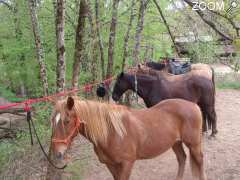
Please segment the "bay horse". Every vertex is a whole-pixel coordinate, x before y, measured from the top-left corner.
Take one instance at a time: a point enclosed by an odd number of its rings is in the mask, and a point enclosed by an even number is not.
[[[85,101],[81,100],[77,97],[69,97],[66,99],[57,101],[54,107],[51,121],[53,125],[52,145],[54,154],[57,158],[62,159],[74,138],[78,133],[84,136],[94,146],[94,150],[100,162],[105,163],[115,180],[128,180],[130,176],[135,160],[148,159],[153,158],[172,148],[177,157],[178,165],[177,180],[182,180],[185,167],[186,155],[182,145],[185,144],[189,150],[190,154],[190,164],[194,178],[200,180],[205,180],[205,176],[203,164],[202,141],[201,129],[202,125],[202,119],[199,107],[194,103],[180,99],[165,100],[150,108],[140,109],[133,109],[120,105],[90,101]]]
[[[145,74],[131,73],[127,73],[121,72],[117,77],[113,90],[112,97],[114,101],[118,101],[121,97],[127,90],[131,90],[135,92],[143,99],[146,106],[150,107],[165,99],[180,98],[191,101],[199,105],[203,114],[207,117],[212,128],[212,137],[217,133],[217,127],[215,105],[215,91],[212,82],[208,79],[204,77],[200,76],[184,75],[176,75],[168,77],[164,75],[158,74],[158,76],[152,76]]]
[[[165,61],[161,63],[151,62],[153,61],[147,62],[144,64],[146,65],[138,64],[138,67],[131,71],[134,73],[147,74],[155,76],[161,75],[170,80],[178,80],[180,77],[180,79],[184,76],[201,76],[206,78],[212,81],[214,90],[214,97],[216,92],[215,87],[215,82],[214,69],[208,65],[199,63],[197,64],[192,64],[191,71],[188,72],[184,74],[176,75],[168,73],[168,67],[169,61],[165,60]],[[211,127],[211,118],[210,120],[205,112],[201,112],[203,113],[203,131],[207,131],[207,121],[208,123],[209,130]]]

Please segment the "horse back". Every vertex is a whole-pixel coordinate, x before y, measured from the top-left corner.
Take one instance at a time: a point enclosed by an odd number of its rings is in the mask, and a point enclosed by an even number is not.
[[[136,148],[140,159],[148,158],[152,158],[164,152],[175,144],[176,141],[182,141],[188,143],[192,142],[192,139],[197,137],[197,143],[200,142],[202,122],[201,112],[198,106],[194,103],[185,100],[179,99],[169,99],[161,102],[152,107],[147,109],[135,110],[130,110],[129,117],[130,124],[134,128],[129,129],[131,134],[139,134],[135,137],[136,143],[137,141]],[[150,142],[156,142],[153,144]]]
[[[152,109],[158,110],[159,112],[165,116],[169,116],[176,119],[174,120],[182,126],[185,125],[192,125],[197,127],[197,126],[201,127],[202,122],[202,118],[201,111],[198,105],[192,102],[182,99],[166,99],[168,100],[164,100],[152,107]]]

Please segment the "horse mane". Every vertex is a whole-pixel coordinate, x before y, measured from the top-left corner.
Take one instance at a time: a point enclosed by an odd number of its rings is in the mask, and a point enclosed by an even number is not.
[[[74,109],[78,117],[80,117],[80,120],[84,122],[85,132],[87,137],[90,138],[95,145],[97,145],[99,141],[102,142],[106,142],[109,135],[110,131],[114,129],[117,134],[118,134],[122,139],[125,133],[126,135],[126,130],[123,124],[122,119],[122,118],[125,113],[127,109],[127,107],[119,105],[111,104],[107,103],[103,103],[95,101],[85,100],[79,100],[81,99],[75,97],[74,100]]]

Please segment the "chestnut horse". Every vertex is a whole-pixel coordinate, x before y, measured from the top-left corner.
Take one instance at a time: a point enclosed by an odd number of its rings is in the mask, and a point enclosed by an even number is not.
[[[203,115],[206,115],[212,128],[212,137],[217,133],[217,127],[215,105],[215,91],[212,82],[208,79],[201,76],[197,76],[189,74],[188,76],[184,75],[176,75],[168,77],[164,75],[158,74],[158,76],[152,76],[144,74],[135,73],[123,73],[123,72],[118,75],[116,82],[113,89],[112,97],[114,101],[118,101],[122,95],[124,93],[128,90],[131,90],[137,93],[144,101],[146,106],[150,107],[165,99],[180,98],[191,101],[198,104],[202,111]],[[205,131],[207,129],[202,129]],[[202,127],[205,128],[205,126]]]
[[[191,74],[205,77],[209,79],[213,82],[213,83],[215,87],[214,74],[214,69],[208,65],[206,64],[198,63],[196,64],[191,64],[191,71],[190,71],[185,74]],[[169,66],[169,61],[167,60],[163,61],[165,62],[158,63],[153,61],[145,62],[144,65],[152,69],[163,72],[170,76],[172,75],[175,76],[172,74],[168,73]]]
[[[205,180],[205,176],[203,164],[202,141],[201,131],[202,123],[201,113],[199,107],[194,103],[180,99],[176,99],[166,100],[152,107],[139,110],[135,109],[131,109],[125,106],[91,101],[85,101],[81,100],[76,97],[68,97],[67,99],[58,101],[55,106],[52,116],[53,131],[52,142],[53,151],[56,156],[62,160],[74,137],[79,133],[93,144],[94,150],[100,161],[105,164],[113,176],[115,180],[129,180],[131,171],[136,160],[153,158],[172,148],[177,157],[178,165],[177,180],[182,180],[185,167],[186,155],[183,147],[183,143],[188,147],[190,154],[190,162],[194,178],[200,180]]]

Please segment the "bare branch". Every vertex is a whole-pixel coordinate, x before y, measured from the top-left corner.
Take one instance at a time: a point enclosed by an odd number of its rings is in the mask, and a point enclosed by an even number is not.
[[[231,42],[233,41],[232,37],[229,37],[231,36],[225,34],[218,29],[217,28],[215,24],[211,21],[206,18],[205,17],[203,12],[199,9],[197,10],[196,11],[196,12],[203,21],[211,27],[214,31],[225,39],[231,41]],[[194,4],[193,3],[191,0],[183,0],[191,7],[193,7]]]
[[[7,6],[7,7],[10,11],[14,11],[14,7],[10,5],[10,4],[3,0],[0,0],[0,4],[2,4],[6,6]]]
[[[153,1],[157,8],[162,20],[163,20],[164,23],[167,29],[169,35],[172,41],[174,47],[178,56],[180,56],[180,53],[176,43],[173,35],[166,20],[160,7],[156,0],[153,0]]]

